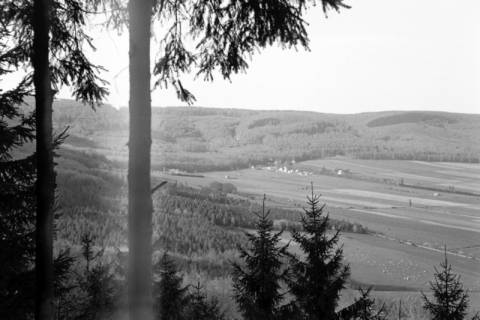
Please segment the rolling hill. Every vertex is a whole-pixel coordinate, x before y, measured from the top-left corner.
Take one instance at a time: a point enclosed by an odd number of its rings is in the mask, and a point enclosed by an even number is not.
[[[251,165],[276,161],[306,160],[338,155],[343,155],[363,159],[389,159],[466,162],[480,162],[480,148],[476,140],[480,133],[480,115],[419,111],[392,111],[344,115],[294,111],[263,111],[236,109],[221,109],[196,107],[153,108],[152,135],[153,140],[152,153],[154,169],[175,168],[190,171],[204,171],[245,168]],[[54,121],[58,130],[68,125],[70,136],[65,146],[77,149],[92,149],[120,163],[126,162],[128,131],[128,110],[124,108],[118,110],[106,104],[94,111],[88,107],[69,100],[57,100],[55,104]]]

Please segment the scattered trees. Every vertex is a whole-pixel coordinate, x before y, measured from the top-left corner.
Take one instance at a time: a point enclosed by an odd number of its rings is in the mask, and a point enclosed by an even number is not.
[[[267,319],[296,319],[309,320],[368,319],[377,320],[384,319],[384,309],[375,310],[374,301],[369,295],[371,290],[361,290],[361,296],[352,304],[341,310],[337,310],[340,293],[345,287],[346,280],[349,276],[349,266],[344,264],[342,248],[337,246],[339,230],[329,237],[328,232],[329,221],[328,216],[322,216],[324,207],[319,205],[319,196],[313,194],[313,184],[311,196],[307,197],[309,206],[302,218],[302,230],[292,232],[293,242],[298,244],[305,257],[299,258],[287,252],[288,245],[278,246],[283,231],[273,233],[273,223],[269,220],[263,202],[262,213],[258,217],[256,233],[247,233],[250,249],[240,248],[240,257],[245,266],[238,263],[233,264],[233,279],[234,297],[243,316],[246,320]],[[287,284],[289,290],[281,293],[281,282]]]

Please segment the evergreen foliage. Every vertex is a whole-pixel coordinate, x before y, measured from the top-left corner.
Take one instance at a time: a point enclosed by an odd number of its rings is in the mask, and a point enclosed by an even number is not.
[[[57,145],[54,137],[52,123],[52,103],[54,94],[63,85],[72,86],[75,99],[95,105],[108,93],[103,86],[104,82],[96,75],[100,68],[92,64],[84,54],[84,44],[93,48],[90,37],[84,32],[86,14],[91,6],[91,1],[61,0],[47,1],[20,1],[8,0],[2,2],[0,13],[0,26],[1,74],[21,70],[25,71],[20,85],[24,91],[17,96],[17,102],[22,102],[27,94],[35,87],[35,140],[37,147],[35,161],[35,203],[31,203],[36,212],[35,219],[35,283],[36,298],[35,317],[39,319],[50,319],[54,318],[55,271],[53,252],[55,192],[54,150]]]
[[[360,293],[360,297],[355,299],[354,303],[336,313],[339,320],[345,319],[354,320],[386,320],[386,311],[384,306],[377,308],[375,304],[375,300],[370,296],[371,288],[367,289],[368,290],[359,289]]]
[[[109,263],[103,258],[104,249],[100,249],[96,246],[94,237],[89,234],[84,234],[82,237],[81,258],[77,259],[75,264],[70,266],[69,271],[65,280],[65,288],[58,300],[57,313],[58,320],[68,319],[83,320],[103,320],[112,319],[113,313],[118,305],[118,301],[121,293],[118,276],[114,271],[113,263]]]
[[[154,269],[154,273],[161,279],[154,283],[154,300],[157,305],[156,319],[165,320],[179,320],[184,319],[184,310],[185,306],[188,302],[188,287],[182,285],[183,279],[178,274],[177,268],[173,260],[165,252],[160,260]]]
[[[292,234],[294,241],[298,243],[305,256],[302,260],[294,256],[291,260],[291,269],[292,275],[288,282],[291,292],[295,298],[291,306],[300,313],[303,319],[328,320],[337,318],[336,312],[340,291],[345,288],[346,281],[349,276],[349,266],[343,264],[343,250],[337,246],[339,238],[339,230],[331,236],[327,235],[329,217],[323,215],[325,205],[320,205],[319,196],[313,193],[313,183],[311,196],[307,197],[309,208],[304,210],[305,214],[302,218],[303,231],[294,231]]]
[[[55,318],[59,320],[64,320],[71,319],[72,317],[71,311],[78,309],[77,300],[70,298],[74,288],[71,283],[74,278],[73,268],[75,261],[68,249],[60,252],[58,256],[53,260],[54,274],[54,308]]]
[[[35,182],[36,178],[35,159],[35,153],[19,157],[18,149],[23,147],[34,140],[34,114],[20,111],[24,97],[29,93],[25,82],[21,82],[15,89],[0,93],[0,249],[0,309],[0,319],[32,319],[34,310],[34,296],[35,286],[34,263],[35,248],[34,235],[35,211]],[[54,259],[54,289],[57,305],[68,290],[67,284],[73,260],[67,251],[63,251]],[[60,143],[59,139],[56,144]]]
[[[202,289],[199,282],[193,289],[193,293],[189,291],[189,286],[182,286],[183,279],[178,273],[177,266],[165,251],[154,269],[155,275],[159,277],[159,281],[154,283],[154,298],[156,305],[156,319],[167,320],[223,320],[224,316],[220,309],[218,302],[215,298],[208,299]]]
[[[189,298],[190,300],[186,309],[186,313],[185,320],[225,320],[225,318],[219,307],[218,301],[214,298],[207,299],[207,297],[204,292],[203,292],[199,282],[194,288],[194,289]]]
[[[73,94],[77,100],[94,105],[101,102],[108,92],[104,86],[107,83],[98,76],[102,68],[92,63],[84,53],[86,48],[94,49],[92,39],[85,31],[88,14],[95,12],[97,5],[95,0],[80,1],[76,0],[53,0],[51,4],[50,52],[50,67],[52,86],[55,91],[64,86],[72,86]],[[34,8],[32,0],[19,2],[12,0],[7,0],[2,2],[0,33],[2,37],[0,48],[3,52],[2,70],[9,72],[23,66],[27,71],[23,83],[27,89],[32,90],[31,58],[33,43],[33,24]]]
[[[267,320],[279,318],[282,310],[281,305],[283,295],[280,291],[281,287],[281,281],[286,279],[287,269],[283,267],[283,258],[288,256],[287,249],[289,245],[279,246],[280,239],[283,231],[273,232],[273,223],[268,217],[270,213],[265,211],[265,199],[264,197],[262,212],[257,214],[258,220],[256,227],[256,233],[247,233],[248,243],[248,249],[240,247],[240,257],[244,263],[244,267],[238,263],[233,263],[233,278],[234,296],[239,308],[245,319],[250,320],[263,319]]]
[[[25,154],[19,151],[35,140],[35,116],[26,107],[23,111],[25,97],[31,93],[28,80],[23,80],[14,88],[0,93],[0,249],[0,314],[0,319],[32,319],[34,310],[35,275],[34,273],[35,249],[34,233],[35,229],[35,209],[36,153]],[[53,262],[55,302],[60,301],[67,290],[67,284],[73,260],[70,256],[68,251],[61,251]],[[2,37],[0,44],[0,76],[11,72],[11,68],[18,63],[16,55]],[[8,38],[10,31],[1,27],[0,34]],[[53,146],[58,146],[62,140],[62,136],[58,136]]]
[[[33,276],[32,272],[35,248],[33,236],[35,216],[35,198],[34,194],[35,180],[35,154],[20,158],[15,156],[16,149],[34,140],[34,121],[33,114],[25,114],[20,111],[20,106],[27,90],[22,82],[20,85],[10,91],[0,92],[0,249],[0,307],[0,319],[26,319],[28,312],[33,310]],[[4,74],[3,65],[5,61],[5,56],[0,54],[0,76]]]
[[[464,290],[463,285],[460,280],[460,276],[453,273],[451,264],[449,264],[447,257],[446,249],[445,247],[444,261],[440,263],[440,270],[435,267],[434,280],[430,282],[430,286],[433,293],[433,300],[429,299],[423,292],[422,294],[424,302],[424,309],[428,311],[431,315],[433,320],[461,320],[466,318],[469,301],[468,293]]]
[[[90,267],[93,261],[97,259],[98,257],[102,255],[102,251],[98,251],[96,254],[94,251],[94,239],[92,235],[88,234],[84,234],[81,238],[81,240],[82,250],[81,248],[82,255],[86,263],[86,267],[85,268],[88,273],[90,271]]]

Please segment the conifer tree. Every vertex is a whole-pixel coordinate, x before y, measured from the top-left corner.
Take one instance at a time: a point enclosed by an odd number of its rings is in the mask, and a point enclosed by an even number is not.
[[[424,309],[430,313],[433,320],[463,320],[467,314],[469,299],[468,293],[464,290],[463,285],[460,280],[460,276],[453,273],[451,264],[449,264],[447,257],[446,249],[445,247],[444,257],[444,261],[440,263],[440,270],[435,267],[434,280],[430,282],[430,286],[433,293],[433,300],[429,299],[423,292],[422,295],[424,302]]]
[[[24,79],[14,88],[0,93],[0,249],[0,315],[0,319],[29,319],[33,318],[34,308],[35,276],[34,272],[35,252],[35,241],[34,237],[36,200],[35,193],[36,169],[36,154],[27,147],[35,138],[35,120],[34,113],[25,106],[24,99],[32,93],[28,79]],[[3,26],[0,30],[0,76],[6,75],[22,63],[21,48],[12,48],[8,40],[12,32]],[[54,291],[57,297],[64,293],[66,279],[73,261],[67,252],[62,252],[55,259],[53,263],[55,280],[53,284]],[[58,146],[61,142],[62,136],[56,138],[54,145]]]
[[[286,279],[287,270],[283,265],[282,259],[288,256],[287,249],[289,245],[279,246],[279,244],[283,230],[279,232],[273,232],[273,224],[269,217],[269,211],[265,212],[265,196],[264,198],[261,214],[257,214],[258,220],[256,227],[256,233],[246,233],[249,244],[248,248],[239,248],[240,252],[240,257],[244,263],[244,267],[238,263],[233,263],[233,277],[234,297],[238,304],[240,310],[246,320],[250,320],[263,319],[267,320],[279,318],[282,311],[281,304],[283,295],[280,291],[281,287],[281,281]]]
[[[367,289],[368,290],[359,289],[360,293],[360,297],[356,299],[351,305],[337,312],[337,318],[341,320],[386,320],[386,313],[383,306],[377,309],[375,305],[375,300],[370,296],[371,288]]]
[[[0,249],[0,310],[0,319],[32,319],[34,312],[35,275],[34,271],[35,255],[34,229],[35,223],[35,183],[36,177],[35,162],[36,154],[32,153],[25,156],[19,156],[23,153],[19,149],[27,150],[26,144],[33,141],[35,124],[33,113],[22,112],[23,100],[29,92],[23,81],[17,87],[9,91],[0,93]],[[53,286],[55,301],[59,301],[69,288],[67,284],[73,260],[67,251],[62,251],[53,261],[54,282]],[[61,143],[59,139],[54,145]]]
[[[157,305],[156,319],[167,320],[179,320],[184,319],[184,309],[188,302],[188,287],[182,285],[182,279],[178,274],[175,264],[171,259],[166,252],[165,252],[154,270],[157,276],[159,276],[160,280],[154,284],[154,301]]]
[[[207,300],[206,294],[202,292],[202,288],[198,282],[190,296],[186,314],[184,320],[224,320],[225,318],[223,314],[220,310],[217,299],[212,298]]]
[[[77,318],[84,320],[89,320],[106,319],[113,313],[115,305],[115,301],[118,296],[119,289],[113,275],[111,264],[101,261],[102,257],[104,253],[104,249],[95,249],[95,239],[88,233],[83,235],[81,240],[82,246],[81,251],[84,262],[84,267],[78,276],[77,285],[82,297],[81,301],[77,301],[78,314]]]
[[[302,217],[302,230],[293,232],[292,234],[294,241],[298,243],[305,256],[302,260],[294,256],[291,260],[291,277],[288,282],[291,292],[294,297],[293,306],[301,315],[302,319],[315,320],[328,320],[337,318],[336,312],[340,291],[345,288],[346,281],[349,276],[349,266],[343,264],[343,249],[337,245],[339,238],[339,230],[329,237],[328,233],[329,217],[323,215],[325,206],[320,204],[319,196],[314,194],[312,185],[312,193],[308,198],[308,209],[304,209],[305,213]]]
[[[37,153],[35,158],[36,170],[36,191],[35,250],[36,254],[35,263],[36,319],[53,319],[54,313],[55,266],[53,260],[53,247],[55,191],[54,150],[56,145],[52,125],[52,105],[55,91],[63,85],[71,86],[76,99],[92,104],[99,102],[106,95],[106,91],[97,75],[98,67],[90,63],[84,53],[84,44],[91,45],[91,39],[83,32],[86,21],[85,16],[92,6],[92,1],[67,0],[32,0],[26,1],[4,0],[0,12],[0,20],[1,48],[6,56],[2,70],[27,70],[22,82],[28,90],[35,92],[35,138]]]
[[[33,311],[33,303],[34,279],[32,270],[35,250],[33,234],[34,230],[35,210],[35,157],[34,153],[19,157],[16,150],[34,140],[34,121],[33,114],[22,113],[19,108],[27,91],[23,83],[22,83],[14,89],[4,92],[0,92],[0,249],[0,319],[26,319]],[[5,55],[0,52],[0,77],[4,72],[3,66]],[[13,157],[16,151],[18,156]]]
[[[21,81],[16,87],[6,91],[0,90],[0,249],[0,313],[0,319],[26,319],[33,314],[34,302],[33,304],[34,277],[32,268],[35,250],[34,239],[35,203],[35,156],[33,152],[20,156],[18,149],[34,141],[35,133],[35,118],[31,112],[21,110],[24,98],[31,92],[27,81]],[[0,19],[3,23],[0,27],[0,79],[12,72],[21,64],[20,50],[13,50],[8,40],[13,31],[3,25],[4,17],[4,7],[0,12]]]

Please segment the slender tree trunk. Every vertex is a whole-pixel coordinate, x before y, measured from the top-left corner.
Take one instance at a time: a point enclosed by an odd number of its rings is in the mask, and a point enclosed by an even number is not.
[[[129,112],[130,116],[129,155],[128,180],[129,203],[128,207],[129,225],[129,265],[128,276],[129,314],[131,320],[149,320],[153,318],[152,287],[152,269],[151,264],[152,244],[152,207],[150,173],[151,129],[150,63],[151,16],[153,0],[129,0],[129,58],[130,90]]]
[[[49,14],[52,0],[34,0],[33,26],[34,34],[32,61],[34,69],[34,78],[36,111],[36,134],[37,172],[36,195],[37,206],[36,219],[36,300],[35,319],[40,320],[52,320],[54,315],[53,302],[53,218],[55,183],[55,178],[53,158],[52,117],[52,94],[49,67],[49,33],[50,23]]]

